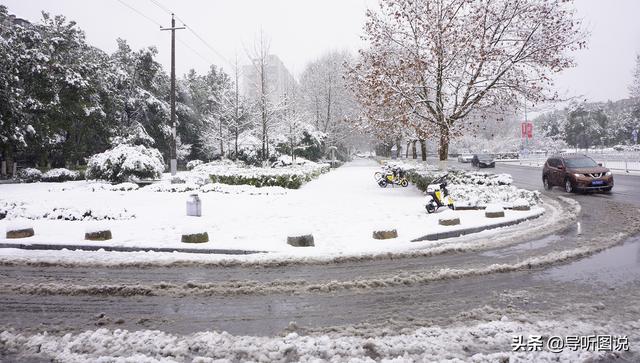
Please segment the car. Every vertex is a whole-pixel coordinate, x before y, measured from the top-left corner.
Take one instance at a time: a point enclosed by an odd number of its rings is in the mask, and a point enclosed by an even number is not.
[[[458,157],[458,162],[461,163],[469,163],[472,161],[473,157],[473,155],[471,154],[460,154]]]
[[[488,154],[475,154],[471,160],[472,166],[480,168],[495,168],[495,161],[492,155]]]
[[[562,186],[569,193],[580,191],[600,191],[607,192],[611,191],[614,185],[614,179],[611,171],[607,168],[603,167],[588,156],[580,154],[562,154],[549,157],[543,167],[542,176],[543,184],[546,190],[550,190],[555,186]]]

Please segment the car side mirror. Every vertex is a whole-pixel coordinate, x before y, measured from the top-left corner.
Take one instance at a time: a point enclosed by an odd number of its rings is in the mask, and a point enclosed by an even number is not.
[[[602,167],[604,165],[602,163],[598,163],[598,166]]]
[[[557,168],[560,170],[564,170],[564,166],[563,165],[559,165]]]

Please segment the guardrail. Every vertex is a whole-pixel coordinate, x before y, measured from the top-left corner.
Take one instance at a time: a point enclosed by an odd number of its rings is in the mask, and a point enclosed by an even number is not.
[[[631,172],[640,172],[640,153],[612,153],[608,154],[598,153],[586,153],[586,155],[592,158],[597,162],[610,169],[624,171],[628,173]],[[537,156],[533,157],[516,159],[498,159],[497,162],[504,162],[513,163],[526,166],[542,167],[546,161],[547,157],[545,156]]]

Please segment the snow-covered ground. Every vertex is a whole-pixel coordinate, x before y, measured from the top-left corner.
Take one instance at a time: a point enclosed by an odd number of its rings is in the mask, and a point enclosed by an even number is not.
[[[200,193],[203,217],[186,217],[186,199],[192,192],[153,192],[154,188],[148,187],[137,190],[109,190],[104,184],[82,181],[62,183],[13,184],[0,186],[0,202],[23,203],[24,215],[43,215],[55,209],[82,216],[84,210],[91,209],[94,216],[116,216],[118,220],[85,221],[71,221],[52,219],[39,219],[26,221],[34,226],[36,236],[23,239],[0,239],[1,243],[97,244],[104,246],[161,247],[180,248],[236,249],[301,253],[311,255],[361,253],[419,247],[420,242],[409,241],[428,234],[507,221],[540,214],[545,210],[539,206],[527,211],[506,210],[504,218],[485,219],[484,211],[456,211],[461,220],[461,225],[451,227],[438,225],[439,213],[428,215],[424,208],[424,195],[414,187],[379,188],[372,175],[379,168],[372,160],[359,160],[321,176],[297,190],[219,185],[208,193]],[[183,231],[207,230],[211,241],[203,244],[184,244],[179,241]],[[308,248],[295,248],[286,244],[287,236],[313,233],[316,247]],[[84,241],[84,232],[105,226],[112,231],[113,239],[109,241],[93,242]],[[397,229],[399,237],[391,240],[376,240],[372,238],[373,230]],[[8,218],[0,221],[0,232],[15,223]],[[268,194],[256,193],[263,190]]]
[[[632,352],[637,351],[640,328],[640,319],[622,324],[599,324],[575,320],[552,320],[530,321],[526,316],[509,317],[504,315],[500,319],[464,325],[426,327],[400,334],[377,334],[373,337],[331,334],[321,335],[300,335],[293,333],[280,337],[235,336],[224,332],[201,332],[185,336],[175,335],[155,330],[132,331],[103,329],[59,336],[44,333],[31,335],[7,331],[0,333],[0,350],[22,357],[34,356],[68,362],[229,362],[242,361],[265,362],[309,362],[313,361],[348,362],[407,362],[411,361],[466,362],[572,362],[607,361],[628,352],[620,351],[624,347]],[[590,350],[572,349],[570,345],[549,349],[546,342],[549,337],[564,341],[572,337],[613,336],[609,351],[596,351],[593,343]],[[518,351],[514,351],[514,340],[521,336],[523,343]]]

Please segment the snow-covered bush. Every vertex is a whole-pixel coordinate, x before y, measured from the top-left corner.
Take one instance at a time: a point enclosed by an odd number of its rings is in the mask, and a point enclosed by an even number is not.
[[[37,182],[41,180],[42,176],[42,172],[40,170],[33,168],[26,168],[18,170],[18,175],[17,175],[20,180],[27,183]]]
[[[225,194],[237,194],[260,195],[283,195],[287,193],[286,189],[281,187],[264,187],[258,188],[253,186],[247,185],[231,185],[216,183],[211,183],[202,186],[199,190],[203,193],[213,192]]]
[[[515,202],[522,203],[521,199],[525,200],[530,206],[537,205],[540,201],[540,192],[521,189],[511,185],[484,185],[462,184],[449,184],[447,187],[456,207],[475,207],[479,208],[484,207],[489,204],[497,204],[501,206],[511,208]]]
[[[218,183],[234,185],[250,185],[258,187],[273,186],[277,186],[289,189],[298,189],[301,185],[314,179],[323,173],[328,172],[331,167],[327,164],[319,164],[311,162],[303,165],[297,165],[284,168],[229,168],[212,171],[209,175],[213,183]]]
[[[186,166],[187,170],[192,170],[196,167],[203,164],[204,162],[201,160],[195,159],[197,160],[192,160],[187,163]]]
[[[538,204],[540,201],[540,192],[521,189],[511,185],[513,181],[511,175],[507,174],[494,174],[474,171],[452,170],[445,172],[433,170],[429,168],[416,168],[408,171],[408,179],[422,191],[426,191],[428,185],[437,179],[447,174],[448,189],[456,207],[475,207],[480,208],[484,207],[488,204],[497,204],[504,207],[511,208],[516,201],[520,199],[519,204],[523,200],[531,206]]]
[[[148,148],[142,145],[134,146],[125,145],[123,144],[105,152],[91,156],[88,162],[86,175],[87,179],[97,179],[120,183],[122,182],[149,179],[159,179],[164,170],[164,164],[163,157],[157,149],[153,148]]]
[[[104,209],[94,209],[90,208],[84,209],[80,209],[72,207],[48,207],[41,205],[35,205],[22,202],[0,202],[0,219],[14,220],[17,219],[28,219],[32,220],[43,219],[56,220],[77,221],[86,220],[84,221],[95,220],[126,220],[135,218],[135,214],[130,212],[125,209],[120,210]]]
[[[163,182],[159,183],[156,183],[142,189],[142,190],[146,191],[157,192],[184,192],[191,191],[199,189],[199,185],[192,183],[186,182],[188,183],[172,183]]]
[[[129,182],[124,182],[126,183],[115,184],[117,185],[112,185],[109,190],[116,191],[134,191],[139,189],[139,187],[137,184]]]
[[[81,179],[81,175],[79,172],[70,170],[65,168],[55,168],[57,169],[52,169],[48,171],[43,174],[41,180],[45,182],[60,182],[71,181]]]

